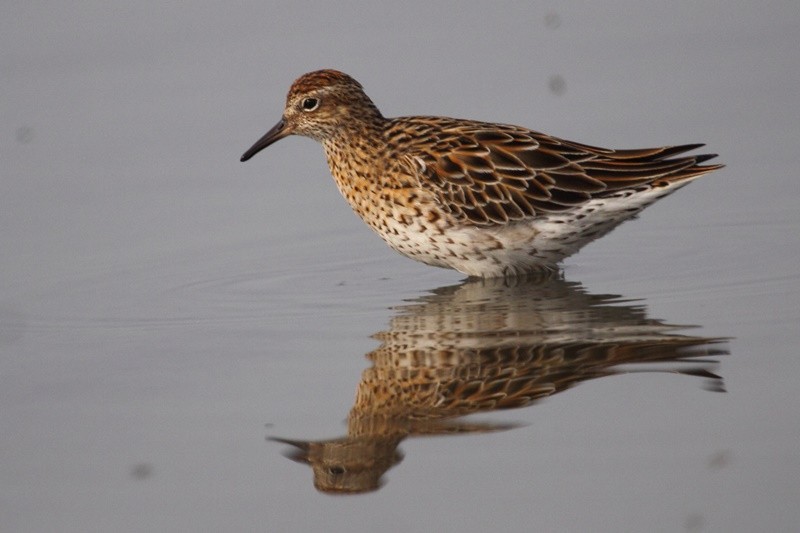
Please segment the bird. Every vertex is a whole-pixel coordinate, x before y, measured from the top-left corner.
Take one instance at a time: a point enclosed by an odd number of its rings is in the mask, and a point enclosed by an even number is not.
[[[393,249],[424,264],[453,269],[474,278],[517,277],[559,270],[559,262],[636,215],[648,205],[723,165],[703,163],[718,154],[685,155],[703,144],[670,145],[653,148],[616,150],[574,142],[515,125],[433,116],[384,117],[357,80],[339,70],[327,69],[305,73],[290,86],[281,119],[240,157],[243,162],[284,137],[297,134],[321,142],[336,186],[357,215]]]

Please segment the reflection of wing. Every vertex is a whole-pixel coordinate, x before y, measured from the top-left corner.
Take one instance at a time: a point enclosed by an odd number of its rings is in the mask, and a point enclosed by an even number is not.
[[[348,436],[321,442],[285,441],[300,450],[291,457],[312,464],[317,488],[324,491],[362,491],[378,489],[382,474],[401,459],[397,447],[406,436],[493,431],[512,427],[488,422],[477,423],[455,419],[465,414],[525,406],[589,379],[628,372],[635,366],[638,371],[648,371],[648,364],[658,371],[705,377],[713,390],[723,390],[721,378],[710,371],[717,362],[708,358],[728,353],[717,345],[723,340],[674,334],[676,327],[646,317],[645,308],[609,295],[589,295],[577,284],[551,279],[535,283],[521,282],[510,287],[508,280],[477,281],[445,288],[396,308],[388,330],[374,335],[382,344],[366,356],[374,364],[363,372],[348,420]]]
[[[674,365],[670,372],[705,376],[715,382],[715,387],[721,389],[720,378],[709,371],[701,372],[698,367],[711,366],[709,362],[691,363],[692,358],[720,355],[726,352],[707,348],[715,340],[676,336],[670,336],[658,341],[640,341],[591,343],[579,342],[479,349],[471,348],[456,354],[452,352],[436,354],[450,361],[459,358],[474,362],[449,366],[403,366],[373,367],[363,372],[351,418],[395,417],[413,419],[454,417],[476,412],[522,407],[540,398],[552,395],[585,380],[626,372],[615,367],[628,364],[665,362]],[[405,355],[394,352],[390,357],[409,362]]]
[[[501,224],[542,214],[564,212],[610,192],[639,187],[654,187],[699,176],[720,166],[697,166],[715,155],[672,157],[703,145],[698,144],[633,150],[615,150],[596,147],[564,140],[516,126],[491,124],[440,117],[411,117],[394,119],[398,136],[413,128],[422,142],[409,148],[411,158],[425,177],[419,181],[430,187],[439,204],[458,219],[480,225]]]

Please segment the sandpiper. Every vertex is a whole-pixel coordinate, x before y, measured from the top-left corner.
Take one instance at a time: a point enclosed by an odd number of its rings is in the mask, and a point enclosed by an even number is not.
[[[472,277],[518,276],[557,268],[557,263],[633,216],[650,204],[722,165],[700,165],[717,154],[679,155],[704,145],[690,144],[643,149],[613,150],[569,141],[517,126],[432,116],[384,117],[357,80],[337,70],[318,70],[299,77],[290,88],[282,118],[240,158],[244,162],[279,139],[292,134],[306,136],[322,143],[336,185],[356,213],[394,249],[402,254],[430,265],[455,269]]]

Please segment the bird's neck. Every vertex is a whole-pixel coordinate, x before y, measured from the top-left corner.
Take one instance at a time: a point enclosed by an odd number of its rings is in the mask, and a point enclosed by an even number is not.
[[[375,108],[374,112],[364,116],[353,116],[343,121],[334,133],[322,141],[325,152],[332,171],[336,165],[361,165],[372,161],[373,165],[385,151],[385,133],[388,122]]]

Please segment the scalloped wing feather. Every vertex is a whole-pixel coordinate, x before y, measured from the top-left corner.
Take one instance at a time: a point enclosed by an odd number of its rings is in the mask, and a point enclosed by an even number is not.
[[[666,185],[672,182],[694,178],[721,167],[717,165],[698,166],[715,155],[671,157],[702,146],[698,144],[627,150],[614,150],[571,142],[519,127],[434,117],[403,117],[394,120],[394,127],[401,130],[412,126],[419,141],[409,148],[418,164],[420,185],[431,190],[441,207],[458,219],[478,225],[502,224],[543,214],[563,212],[614,191]]]

